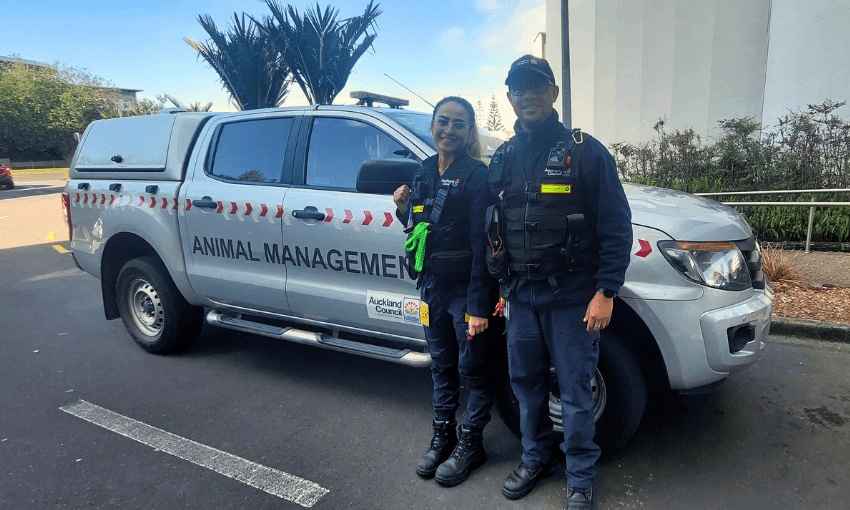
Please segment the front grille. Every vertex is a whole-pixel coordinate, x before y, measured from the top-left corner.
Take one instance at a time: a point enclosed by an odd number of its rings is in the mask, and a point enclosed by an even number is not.
[[[750,237],[749,239],[741,241],[736,241],[736,245],[741,251],[747,264],[754,289],[764,289],[766,279],[761,267],[761,251],[754,237]]]

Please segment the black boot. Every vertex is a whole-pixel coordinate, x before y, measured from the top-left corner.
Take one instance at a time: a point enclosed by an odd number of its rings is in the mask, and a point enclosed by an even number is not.
[[[470,429],[465,425],[461,427],[457,445],[450,457],[437,468],[435,479],[440,485],[451,487],[459,484],[465,480],[473,470],[486,463],[486,453],[483,447],[483,429]]]
[[[419,459],[416,469],[416,473],[420,476],[427,479],[433,478],[439,465],[443,463],[451,454],[457,444],[456,421],[438,421],[435,419],[433,423],[433,436],[428,451]]]
[[[592,487],[584,489],[569,487],[568,488],[567,496],[565,502],[565,510],[592,510],[595,508]]]

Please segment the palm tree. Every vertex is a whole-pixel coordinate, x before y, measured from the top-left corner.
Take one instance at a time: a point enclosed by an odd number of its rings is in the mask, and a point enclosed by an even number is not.
[[[226,33],[220,32],[209,15],[199,16],[199,22],[212,39],[207,44],[187,38],[183,38],[218,74],[234,105],[240,110],[246,110],[281,106],[287,95],[289,68],[275,47],[259,29],[259,23],[243,13],[240,20],[239,14],[234,13],[233,22]]]
[[[338,10],[329,6],[323,10],[318,4],[315,9],[308,8],[302,18],[291,4],[284,9],[276,0],[266,0],[274,18],[267,18],[260,27],[291,68],[294,80],[298,83],[309,102],[313,104],[330,104],[339,92],[343,89],[356,62],[371,46],[378,34],[366,32],[368,28],[375,25],[375,20],[382,12],[374,1],[370,0],[363,15],[338,21]]]

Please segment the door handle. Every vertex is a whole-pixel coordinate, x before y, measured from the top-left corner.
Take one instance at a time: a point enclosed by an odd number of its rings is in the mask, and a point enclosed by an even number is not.
[[[320,212],[311,206],[306,209],[302,210],[293,210],[292,215],[296,218],[318,220],[325,220],[325,214]]]
[[[216,208],[218,204],[214,201],[209,196],[205,196],[200,200],[193,200],[192,203],[193,206],[203,208]]]

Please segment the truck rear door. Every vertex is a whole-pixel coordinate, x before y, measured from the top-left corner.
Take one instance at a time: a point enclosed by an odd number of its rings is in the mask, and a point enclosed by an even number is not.
[[[405,146],[405,137],[381,120],[358,112],[317,110],[305,113],[292,185],[285,197],[284,257],[287,265],[286,293],[292,314],[322,321],[406,336],[421,336],[421,323],[419,317],[419,293],[405,263],[403,226],[394,215],[395,209],[391,196],[360,193],[356,190],[356,179],[361,164],[367,160],[395,158],[416,158],[417,149]]]
[[[282,242],[283,202],[290,179],[301,112],[259,112],[253,115],[223,116],[212,121],[198,142],[207,151],[195,159],[194,172],[181,192],[180,208],[184,221],[184,252],[189,277],[196,292],[215,304],[235,308],[285,313],[289,308],[285,294],[287,268],[280,258]]]

